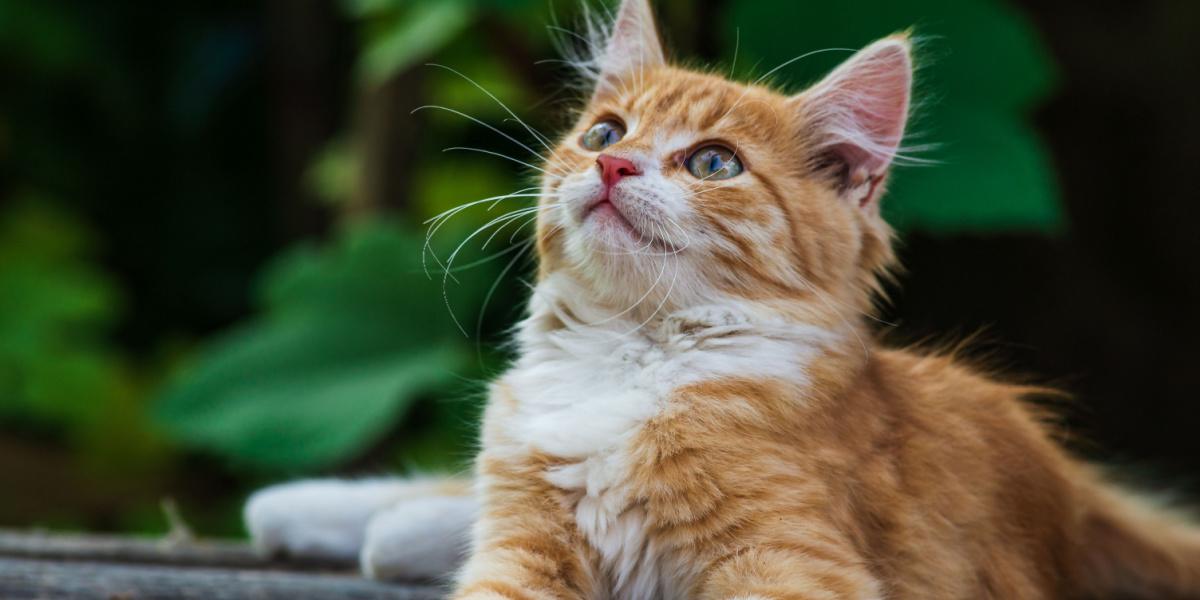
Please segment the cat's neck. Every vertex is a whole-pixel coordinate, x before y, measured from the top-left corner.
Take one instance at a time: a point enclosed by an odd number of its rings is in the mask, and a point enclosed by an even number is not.
[[[686,307],[664,302],[622,306],[604,301],[602,294],[593,293],[585,286],[564,277],[542,279],[534,289],[527,318],[520,325],[517,338],[522,353],[541,352],[561,346],[568,337],[615,344],[634,340],[653,347],[671,347],[719,339],[724,343],[768,340],[775,344],[803,346],[821,355],[839,357],[869,354],[871,337],[862,319],[851,319],[825,302],[809,299],[776,299],[759,301],[715,295]]]

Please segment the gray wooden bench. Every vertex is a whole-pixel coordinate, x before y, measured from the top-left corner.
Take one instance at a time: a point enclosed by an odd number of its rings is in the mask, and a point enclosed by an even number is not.
[[[331,600],[432,600],[442,597],[438,587],[428,583],[391,584],[367,580],[355,573],[354,565],[289,561],[260,556],[246,543],[223,541],[173,541],[110,536],[88,536],[0,531],[0,600],[24,600],[95,599],[108,600],[192,599],[201,600]]]

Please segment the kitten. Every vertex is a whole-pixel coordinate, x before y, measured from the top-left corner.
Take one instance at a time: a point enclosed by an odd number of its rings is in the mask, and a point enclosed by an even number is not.
[[[548,158],[538,221],[539,278],[517,338],[520,358],[491,388],[474,483],[450,481],[311,481],[259,492],[247,505],[247,523],[257,543],[265,549],[315,556],[359,556],[366,573],[381,577],[428,577],[446,574],[462,559],[453,539],[471,529],[470,553],[456,576],[455,599],[593,598],[816,599],[1061,598],[1105,594],[1200,597],[1200,531],[1118,488],[1056,445],[1040,412],[1025,402],[1042,390],[998,381],[949,357],[887,348],[873,341],[867,321],[881,280],[894,265],[891,232],[878,211],[889,167],[897,159],[908,113],[912,72],[909,39],[897,35],[867,46],[806,92],[791,96],[666,64],[647,0],[624,0],[596,68],[595,90],[580,119]]]

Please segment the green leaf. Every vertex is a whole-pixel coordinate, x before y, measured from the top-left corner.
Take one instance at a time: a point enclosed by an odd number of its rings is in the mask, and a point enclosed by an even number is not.
[[[938,131],[947,132],[940,138],[949,140],[939,152],[944,162],[931,166],[896,170],[891,190],[885,204],[888,221],[900,230],[921,229],[937,232],[979,232],[1003,230],[1015,231],[1024,230],[1052,232],[1061,226],[1062,218],[1055,180],[1041,141],[1028,127],[1015,126],[1011,118],[994,111],[973,111],[964,113],[946,109],[940,117]]]
[[[359,66],[361,74],[367,82],[378,84],[411,66],[414,62],[430,54],[451,40],[468,24],[473,13],[472,7],[464,2],[452,0],[440,0],[436,2],[411,3],[406,9],[387,11],[377,7],[371,7],[377,12],[366,24],[366,39]]]
[[[76,429],[92,423],[103,410],[120,383],[120,360],[102,338],[117,316],[119,302],[114,282],[89,262],[90,232],[70,215],[33,198],[22,198],[11,204],[0,217],[0,417],[9,416]]]
[[[309,469],[324,466],[352,456],[387,432],[415,398],[445,382],[461,364],[462,352],[455,346],[428,348],[379,345],[370,321],[334,322],[275,328],[248,327],[211,346],[208,361],[160,404],[158,414],[170,431],[183,440],[255,466],[284,469]]]
[[[212,450],[235,461],[263,468],[302,470],[328,466],[356,455],[393,427],[413,401],[458,379],[454,372],[463,368],[469,355],[461,338],[454,337],[442,295],[440,278],[428,279],[419,267],[420,239],[393,226],[362,224],[345,232],[330,249],[301,248],[287,255],[264,275],[261,296],[265,313],[205,347],[196,365],[159,399],[157,416],[168,430],[183,441]]]
[[[736,2],[725,22],[731,60],[735,37],[740,38],[738,64],[742,73],[766,71],[802,53],[823,48],[857,48],[891,33],[915,28],[918,39],[918,85],[916,117],[907,144],[934,144],[938,147],[919,156],[934,161],[933,165],[898,169],[884,205],[889,220],[899,228],[948,233],[968,231],[1028,230],[1053,231],[1062,225],[1062,214],[1046,148],[1033,130],[1027,113],[1052,91],[1054,75],[1052,62],[1033,28],[1017,10],[1002,0],[862,0],[854,3],[773,1]],[[782,70],[776,81],[811,83],[849,56],[849,52],[833,51],[812,56]]]

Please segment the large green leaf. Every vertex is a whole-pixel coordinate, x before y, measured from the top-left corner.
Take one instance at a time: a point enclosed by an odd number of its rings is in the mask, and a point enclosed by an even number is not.
[[[455,37],[471,20],[473,9],[467,2],[460,0],[440,0],[436,2],[416,2],[403,7],[374,2],[362,2],[350,8],[360,16],[367,18],[364,29],[365,37],[359,67],[362,76],[370,83],[380,83],[411,66],[416,61],[430,54]]]
[[[91,241],[87,228],[64,212],[50,208],[48,204],[28,198],[14,201],[0,217],[0,418],[13,417],[76,429],[88,425],[100,414],[120,383],[120,360],[104,342],[104,334],[117,315],[118,301],[115,284],[89,261]]]
[[[1053,65],[1031,25],[1011,6],[1000,0],[862,0],[855,2],[795,2],[791,0],[758,0],[734,3],[726,23],[729,52],[737,45],[742,73],[764,72],[802,53],[823,48],[857,48],[885,35],[914,28],[919,40],[918,110],[908,144],[935,143],[937,147],[918,156],[934,161],[933,165],[898,169],[884,206],[890,221],[902,228],[943,232],[1012,230],[1016,229],[1053,230],[1061,224],[1062,215],[1046,149],[1031,127],[1027,113],[1052,90]],[[776,81],[811,83],[850,54],[841,50],[817,54],[782,70]]]
[[[265,313],[205,347],[196,363],[160,400],[157,413],[161,422],[180,439],[212,450],[239,462],[267,468],[310,469],[329,465],[353,456],[392,428],[412,401],[457,379],[456,372],[469,356],[462,339],[454,336],[443,299],[440,278],[429,278],[420,270],[420,238],[392,226],[368,223],[349,230],[329,249],[298,249],[281,260],[265,275],[262,296]]]

